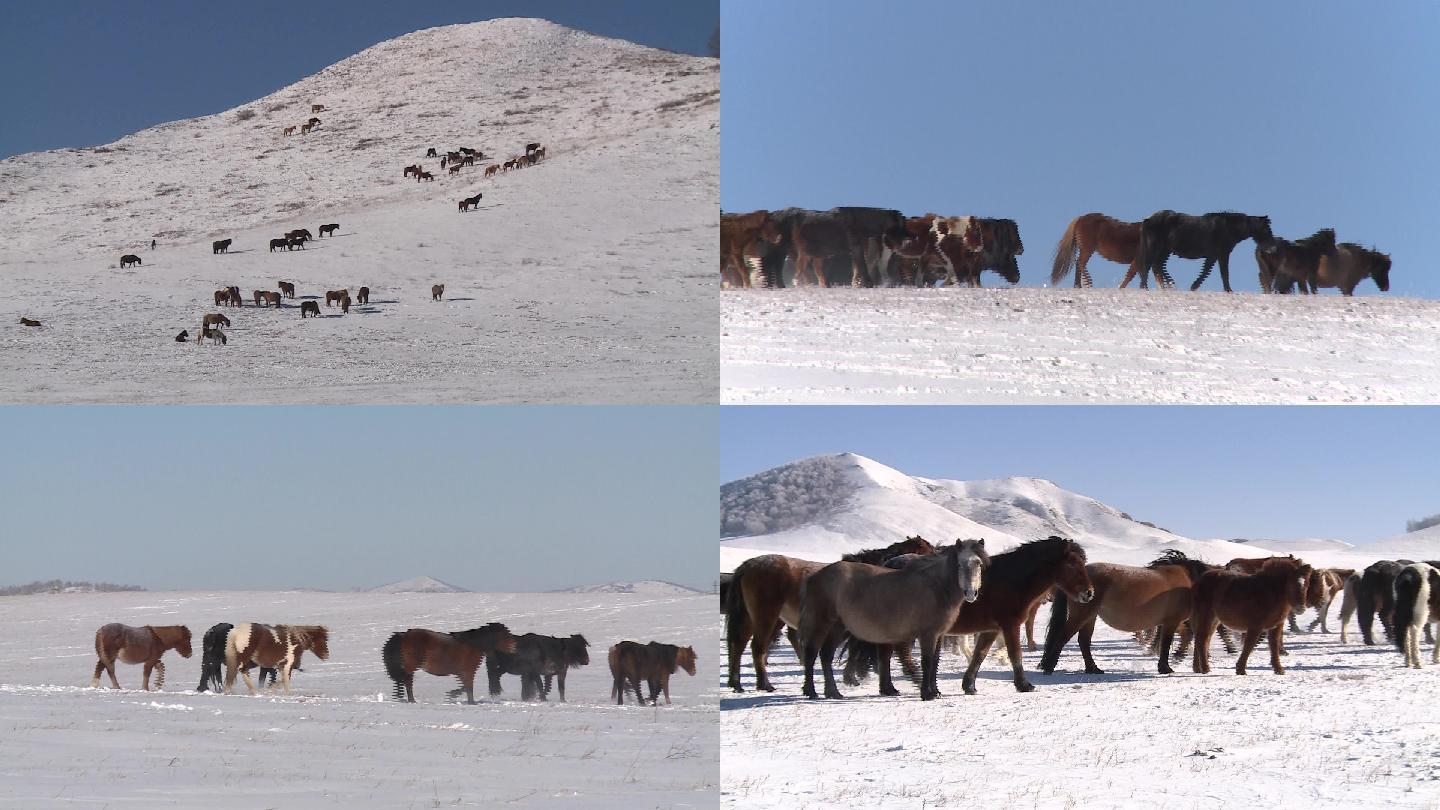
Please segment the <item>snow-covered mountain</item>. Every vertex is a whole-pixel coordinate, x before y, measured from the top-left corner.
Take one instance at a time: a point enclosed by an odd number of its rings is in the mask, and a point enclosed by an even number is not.
[[[779,553],[827,562],[854,550],[887,545],[914,533],[940,544],[960,538],[983,537],[991,550],[1004,550],[1020,542],[1055,534],[1080,540],[1092,560],[1138,565],[1154,559],[1163,549],[1172,548],[1215,563],[1235,558],[1294,553],[1320,565],[1361,566],[1392,552],[1380,544],[1357,546],[1330,540],[1293,541],[1198,539],[1185,537],[1043,479],[1019,477],[977,481],[954,481],[911,476],[862,456],[848,453],[808,458],[722,485],[720,570],[729,571],[745,559],[763,553]],[[1396,548],[1408,537],[1411,550],[1428,540],[1409,535],[1395,540]],[[1440,546],[1439,527],[1430,541]]]
[[[691,595],[704,592],[691,588],[660,580],[643,580],[632,582],[616,582],[594,585],[579,586],[559,591],[565,593],[578,593],[599,594],[603,593],[657,595]]]
[[[368,593],[468,593],[467,589],[461,588],[428,576],[420,576],[367,589]]]
[[[1416,560],[1440,560],[1440,526],[1433,526],[1420,530],[1383,539],[1361,547],[1366,551],[1374,554],[1378,557],[1401,558]]]

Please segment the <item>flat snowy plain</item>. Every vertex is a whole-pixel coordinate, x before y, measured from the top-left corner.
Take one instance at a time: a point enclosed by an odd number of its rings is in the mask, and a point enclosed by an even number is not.
[[[721,372],[723,404],[1003,404],[1040,403],[1105,404],[1186,403],[1191,404],[1440,403],[1440,302],[1375,295],[1278,296],[1244,293],[1038,288],[817,290],[809,289],[726,291],[721,295]]]
[[[718,800],[717,660],[712,656],[714,597],[569,594],[374,594],[210,592],[47,595],[0,598],[0,759],[0,806],[33,809],[67,802],[96,807],[283,808],[308,807],[581,807],[656,808],[714,807]],[[391,632],[414,626],[461,629],[501,620],[515,633],[584,634],[590,642],[591,665],[570,671],[566,703],[521,703],[517,677],[505,676],[504,694],[493,700],[485,693],[483,664],[476,706],[444,702],[455,679],[416,674],[416,705],[394,702],[378,649]],[[331,660],[304,659],[290,695],[242,695],[197,694],[201,634],[216,622],[246,620],[326,624],[331,630]],[[139,691],[141,667],[118,665],[122,691],[90,688],[94,630],[111,620],[134,624],[186,623],[196,635],[196,653],[188,661],[168,652],[165,692]],[[695,646],[700,653],[696,678],[680,673],[671,681],[673,706],[616,706],[609,699],[608,647],[621,639],[657,640]]]

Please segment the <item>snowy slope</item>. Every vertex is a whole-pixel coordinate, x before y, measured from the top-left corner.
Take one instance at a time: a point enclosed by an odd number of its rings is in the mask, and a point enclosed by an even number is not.
[[[32,153],[0,162],[0,275],[9,290],[0,310],[0,399],[7,401],[344,401],[699,401],[712,399],[715,374],[714,293],[709,283],[718,223],[718,63],[585,34],[540,20],[508,19],[425,30],[384,42],[262,99],[216,115],[161,125],[94,149]],[[302,322],[293,300],[283,310],[227,310],[234,323],[227,348],[201,352],[169,340],[184,327],[194,333],[217,288],[274,289],[280,279],[294,281],[301,298],[369,285],[373,301],[345,316]],[[451,177],[424,150],[468,146],[505,160],[533,140],[547,144],[547,161],[484,181],[478,166]],[[286,230],[338,221],[339,234],[292,253],[270,254],[267,241]],[[311,102],[326,104],[321,127],[306,136],[283,137],[281,128],[307,119]],[[438,175],[433,183],[402,178],[402,167],[417,162]],[[479,211],[460,214],[457,199],[483,192]],[[116,260],[128,251],[142,255],[144,266],[119,271]],[[212,255],[210,241],[233,238],[230,255]],[[444,303],[429,300],[433,283],[447,284]],[[40,330],[17,326],[21,314],[46,323]]]
[[[1425,529],[1380,540],[1362,547],[1368,552],[1391,558],[1406,558],[1416,560],[1440,560],[1440,526],[1432,526]]]
[[[428,576],[420,576],[367,589],[371,593],[386,593],[390,594],[405,593],[465,593],[467,590]]]
[[[254,808],[259,807],[714,807],[717,802],[717,699],[712,598],[544,594],[341,594],[224,592],[68,595],[0,598],[0,713],[6,724],[0,739],[0,807],[51,807],[63,801],[112,807]],[[140,666],[118,666],[122,691],[89,689],[95,629],[107,622],[187,624],[198,637],[216,621],[247,621],[324,623],[331,629],[329,661],[304,658],[290,697],[196,694],[200,659],[168,655],[165,691],[139,692]],[[522,703],[517,677],[505,676],[502,696],[488,698],[481,669],[477,706],[447,703],[455,679],[416,674],[416,705],[394,702],[378,651],[390,632],[411,627],[459,629],[502,620],[514,633],[585,634],[592,664],[570,671],[564,703]],[[697,647],[698,676],[679,674],[671,680],[672,706],[614,706],[605,651],[621,639],[668,641]]]
[[[633,582],[615,582],[593,585],[579,586],[560,591],[566,593],[603,594],[637,594],[654,596],[667,595],[693,595],[701,592],[691,588],[664,581],[654,580],[642,580]]]
[[[721,402],[737,404],[834,403],[872,404],[1145,403],[1273,404],[1336,403],[1440,403],[1440,302],[1392,297],[1289,296],[1098,289],[808,289],[729,291],[721,294]]]

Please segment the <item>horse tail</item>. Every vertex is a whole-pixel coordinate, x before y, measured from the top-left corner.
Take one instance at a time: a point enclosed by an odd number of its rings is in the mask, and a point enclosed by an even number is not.
[[[1064,232],[1057,246],[1053,262],[1051,280],[1052,285],[1058,285],[1074,268],[1078,252],[1077,247],[1076,230],[1079,217],[1075,217],[1070,223]]]
[[[387,673],[394,682],[394,697],[398,700],[405,700],[404,685],[408,678],[408,674],[403,664],[402,644],[405,633],[401,632],[394,632],[382,647],[382,657]]]
[[[728,589],[725,608],[726,624],[727,654],[731,663],[730,681],[732,685],[739,683],[738,662],[743,653],[745,629],[752,622],[743,595],[743,578],[747,567],[742,563],[733,573]],[[750,634],[769,633],[772,628],[752,628]]]
[[[875,668],[878,660],[878,650],[875,644],[862,640],[847,633],[842,645],[843,653],[846,659],[844,671],[844,681],[847,685],[854,686],[861,684]]]
[[[1409,627],[1415,627],[1417,631],[1428,621],[1428,578],[1422,564],[1407,566],[1396,576],[1394,588],[1394,642],[1401,651],[1405,653]]]
[[[1052,607],[1040,667],[1041,671],[1047,674],[1052,673],[1056,667],[1063,647],[1067,639],[1066,626],[1068,622],[1068,608],[1069,598],[1057,588],[1052,598]]]

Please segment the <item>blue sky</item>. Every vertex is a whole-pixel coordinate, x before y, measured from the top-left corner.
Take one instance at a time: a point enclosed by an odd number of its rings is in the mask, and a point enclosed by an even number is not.
[[[1072,217],[1095,210],[1133,222],[1163,207],[1193,213],[1227,209],[1270,215],[1276,234],[1293,238],[1334,226],[1340,240],[1378,246],[1393,257],[1392,295],[1440,297],[1432,244],[1440,209],[1440,48],[1440,4],[1421,1],[1155,3],[1132,0],[1100,3],[928,0],[900,5],[849,0],[721,0],[725,58],[723,74],[722,208],[731,212],[793,205],[821,209],[843,204],[1015,218],[1025,243],[1021,284],[1048,282],[1050,261],[1061,232]],[[1251,242],[1235,250],[1235,289],[1258,290]],[[1124,268],[1098,259],[1090,265],[1097,285],[1117,285]],[[1172,260],[1173,275],[1187,287],[1199,272],[1200,262]],[[1220,290],[1217,275],[1204,288]]]
[[[703,53],[719,16],[717,0],[410,0],[310,0],[300,3],[273,0],[219,3],[179,0],[4,0],[0,7],[0,108],[6,111],[0,130],[0,159],[24,152],[104,143],[161,122],[215,113],[273,92],[375,43],[423,28],[503,17],[540,17],[578,29],[687,53]]]
[[[722,483],[812,455],[853,451],[915,476],[964,480],[1025,476],[1041,477],[1184,535],[1199,538],[1326,538],[1362,543],[1404,533],[1406,520],[1440,512],[1440,407],[1082,407],[1040,406],[884,407],[724,407],[720,421]]]
[[[161,589],[310,587],[339,590],[428,575],[474,590],[545,590],[599,582],[655,578],[706,588],[714,579],[718,500],[715,494],[717,412],[713,407],[466,407],[277,407],[0,408],[0,493],[0,582],[12,584],[41,579],[103,580]]]

